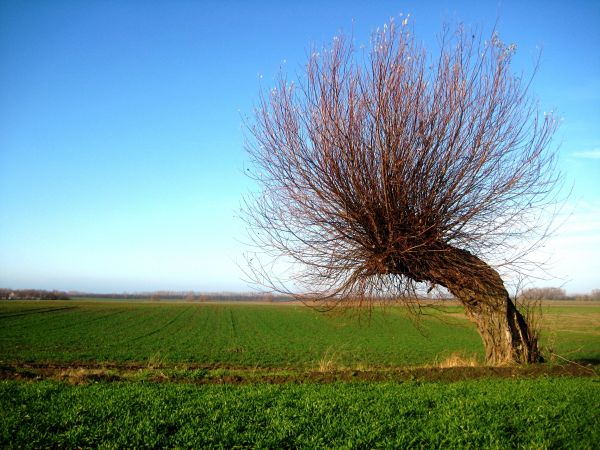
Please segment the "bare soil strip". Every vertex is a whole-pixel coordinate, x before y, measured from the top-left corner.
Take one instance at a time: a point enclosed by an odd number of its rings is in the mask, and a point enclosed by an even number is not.
[[[327,371],[304,371],[298,370],[248,367],[187,365],[183,366],[161,366],[157,367],[139,364],[120,364],[83,362],[72,364],[10,363],[2,362],[0,366],[0,379],[23,380],[27,381],[50,380],[62,381],[73,384],[85,384],[95,382],[142,381],[205,384],[241,384],[264,383],[272,384],[291,383],[375,382],[435,381],[450,382],[491,378],[535,378],[543,376],[558,376],[599,377],[600,373],[598,366],[574,363],[558,364],[538,364],[526,366],[430,367],[396,368],[375,368],[367,370],[342,369]]]

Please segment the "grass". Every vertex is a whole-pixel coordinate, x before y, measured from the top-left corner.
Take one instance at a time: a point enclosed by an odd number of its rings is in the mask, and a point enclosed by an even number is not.
[[[171,447],[200,448],[406,448],[411,447],[470,448],[594,448],[600,441],[600,387],[596,379],[542,378],[535,380],[486,380],[451,383],[360,383],[198,386],[177,384],[103,383],[75,387],[55,382],[22,383],[10,381],[0,381],[0,448],[60,447],[65,448],[148,448]]]
[[[69,302],[41,303],[0,304],[0,361],[53,362],[88,361],[142,362],[154,365],[181,363],[199,363],[209,365],[314,368],[326,363],[347,367],[416,365],[429,363],[436,358],[444,358],[460,350],[482,355],[482,346],[475,329],[464,321],[452,319],[454,326],[431,319],[423,320],[423,335],[398,308],[374,312],[370,320],[360,322],[350,317],[325,315],[302,306],[154,304]]]
[[[571,360],[579,360],[592,362],[596,364],[600,364],[600,308],[597,302],[589,305],[581,304],[574,306],[553,306],[548,302],[543,306],[542,317],[542,341],[546,348],[554,352],[561,357],[567,358]]]
[[[599,305],[544,306],[542,344],[558,364],[567,359],[578,361],[577,371],[553,364],[522,369],[481,367],[483,347],[475,330],[455,306],[432,312],[421,320],[421,332],[415,328],[400,306],[374,310],[370,320],[320,314],[303,306],[53,301],[53,302],[0,302],[0,448],[375,448],[441,447],[446,448],[595,448],[600,440],[600,385],[596,374],[600,358],[600,309]]]
[[[0,302],[0,361],[43,362],[79,362],[83,361],[144,363],[154,367],[183,363],[224,366],[288,367],[308,369],[360,368],[378,366],[411,366],[439,363],[459,353],[463,359],[483,361],[483,348],[474,326],[457,314],[460,310],[450,307],[451,316],[434,311],[421,320],[421,329],[416,329],[402,307],[374,310],[369,320],[358,321],[351,317],[325,315],[302,306],[186,304],[168,303],[65,302]],[[569,307],[546,310],[543,317],[545,327],[541,343],[556,353],[570,360],[600,361],[600,307]]]

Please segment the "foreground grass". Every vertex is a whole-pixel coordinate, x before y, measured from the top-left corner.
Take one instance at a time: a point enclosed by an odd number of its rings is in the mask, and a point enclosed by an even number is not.
[[[539,378],[534,380],[485,380],[451,383],[374,383],[216,385],[205,386],[151,383],[102,383],[74,386],[48,381],[32,383],[5,380],[0,382],[0,448],[79,447],[128,448],[167,447],[221,448],[242,447],[273,448],[321,448],[325,447],[364,448],[380,447],[395,448],[417,447],[488,448],[524,447],[531,448],[594,448],[600,441],[600,385],[596,378]]]
[[[422,330],[417,330],[401,308],[375,309],[370,319],[360,322],[349,316],[327,316],[301,306],[94,302],[67,301],[63,302],[0,302],[0,379],[0,448],[148,448],[171,447],[204,448],[374,448],[438,447],[461,448],[595,448],[600,440],[600,384],[595,373],[600,361],[600,308],[596,305],[581,307],[545,307],[543,345],[579,364],[502,368],[441,369],[434,367],[453,354],[462,354],[469,361],[482,358],[482,344],[473,326],[464,319],[458,307],[446,308],[447,315],[434,310],[421,321]],[[581,374],[586,377],[548,376]]]

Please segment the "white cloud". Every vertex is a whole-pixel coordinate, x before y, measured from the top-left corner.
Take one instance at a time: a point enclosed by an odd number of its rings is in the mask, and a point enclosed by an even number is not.
[[[581,151],[572,153],[569,155],[576,158],[591,159],[600,159],[600,148],[588,151]]]
[[[533,260],[546,261],[545,268],[548,272],[532,274],[545,280],[533,281],[533,284],[561,286],[566,288],[569,293],[582,292],[588,292],[592,289],[600,287],[600,202],[596,201],[591,202],[581,200],[565,206],[565,211],[556,218],[556,222],[559,228],[545,243],[544,247],[538,249],[532,256]]]

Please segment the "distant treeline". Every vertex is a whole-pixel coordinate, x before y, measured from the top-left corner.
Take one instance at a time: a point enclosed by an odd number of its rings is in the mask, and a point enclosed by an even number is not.
[[[293,299],[291,297],[266,293],[239,293],[227,292],[209,293],[186,291],[160,291],[128,293],[95,293],[76,291],[70,291],[66,292],[54,290],[52,291],[32,289],[14,289],[0,288],[0,300],[23,300],[27,299],[42,300],[56,300],[78,298],[119,299],[141,300],[145,299],[149,299],[157,301],[164,300],[203,301],[270,301],[274,302],[289,301]]]
[[[590,292],[592,293],[584,294],[567,295],[565,289],[554,287],[547,287],[543,288],[530,288],[523,291],[519,297],[525,300],[570,300],[585,301],[600,300],[600,289],[595,289]]]
[[[106,293],[102,294],[70,291],[69,294],[72,297],[84,298],[127,299],[133,300],[150,299],[155,301],[166,300],[200,301],[271,301],[276,302],[293,300],[289,296],[258,293],[230,293],[228,292],[214,293],[167,291],[163,291],[132,293]]]
[[[65,292],[54,290],[50,291],[33,289],[14,289],[0,288],[0,300],[63,300],[75,298],[121,299],[140,300],[149,299],[154,301],[169,300],[175,300],[195,302],[216,301],[232,302],[239,301],[253,301],[284,302],[294,300],[290,296],[265,293],[241,293],[229,292],[207,293],[188,291],[161,291],[130,293],[94,293],[74,291]],[[526,289],[518,296],[522,300],[600,300],[600,289],[593,289],[591,293],[583,294],[568,295],[564,289],[553,287],[535,288]],[[444,297],[439,299],[452,299]]]
[[[55,290],[51,291],[31,289],[25,289],[17,290],[0,288],[0,299],[3,300],[63,300],[70,299],[70,296],[65,292]]]

